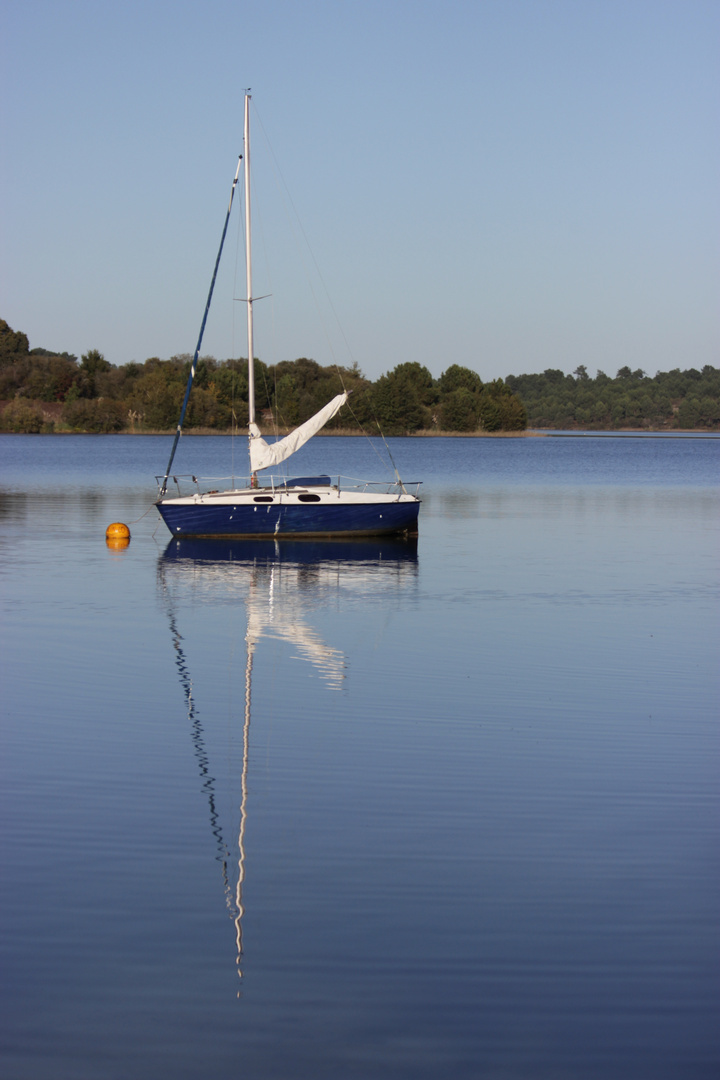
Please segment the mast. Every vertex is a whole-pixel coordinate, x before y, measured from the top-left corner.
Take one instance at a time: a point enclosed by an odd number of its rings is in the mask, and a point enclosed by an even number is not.
[[[248,420],[249,424],[255,423],[255,396],[254,373],[252,274],[251,255],[251,213],[250,190],[250,156],[249,133],[249,106],[251,95],[246,90],[244,102],[244,166],[246,273],[247,307],[248,372],[248,391],[249,401]]]

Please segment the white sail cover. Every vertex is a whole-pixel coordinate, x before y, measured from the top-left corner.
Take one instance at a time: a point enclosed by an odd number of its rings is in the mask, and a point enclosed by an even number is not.
[[[348,399],[348,393],[344,392],[334,398],[312,417],[284,438],[272,444],[268,444],[262,437],[258,428],[254,423],[250,423],[250,466],[253,473],[276,465],[288,458],[314,435],[335,415]]]

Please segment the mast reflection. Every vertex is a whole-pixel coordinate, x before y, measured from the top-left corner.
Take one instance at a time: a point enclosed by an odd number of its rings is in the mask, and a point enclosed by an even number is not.
[[[370,594],[387,587],[391,580],[403,587],[417,578],[417,539],[404,540],[375,538],[349,541],[315,541],[171,540],[158,562],[158,587],[168,616],[179,679],[186,703],[192,741],[203,791],[208,799],[210,828],[215,841],[216,859],[221,863],[226,905],[235,925],[237,974],[242,978],[243,937],[242,922],[244,914],[243,893],[246,871],[245,839],[248,822],[248,782],[253,662],[258,643],[264,638],[285,641],[295,646],[294,658],[311,663],[329,690],[340,689],[346,676],[347,658],[342,651],[327,644],[305,618],[305,609],[315,607],[324,590],[338,597],[363,592]],[[229,881],[230,851],[224,837],[216,801],[216,779],[212,774],[203,728],[193,695],[192,680],[178,625],[177,608],[187,598],[194,603],[244,602],[246,614],[242,768],[241,772],[237,880],[234,890]]]

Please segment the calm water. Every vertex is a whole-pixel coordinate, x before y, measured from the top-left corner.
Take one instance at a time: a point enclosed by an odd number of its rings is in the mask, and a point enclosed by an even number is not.
[[[517,439],[391,440],[392,453],[404,478],[425,480],[418,545],[172,545],[153,507],[153,474],[164,469],[170,441],[156,437],[0,437],[3,751],[2,800],[2,1076],[9,1078],[224,1078],[281,1080],[699,1078],[718,1076],[718,588],[720,440]],[[317,439],[298,455],[296,472],[337,471],[363,478],[387,474],[362,440]],[[185,437],[175,469],[220,477],[232,471],[229,439]],[[125,552],[105,547],[105,525],[140,518]],[[235,448],[235,471],[245,472],[242,439]]]

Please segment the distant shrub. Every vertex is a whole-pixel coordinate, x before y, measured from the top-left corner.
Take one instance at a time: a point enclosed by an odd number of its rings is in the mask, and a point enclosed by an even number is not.
[[[73,431],[89,433],[110,433],[122,430],[125,425],[126,411],[121,403],[110,399],[101,398],[99,399],[79,399],[66,403],[63,409],[63,420]]]
[[[42,430],[44,423],[42,411],[32,402],[22,398],[14,398],[5,408],[0,416],[0,429],[6,432],[19,433],[38,433]]]

